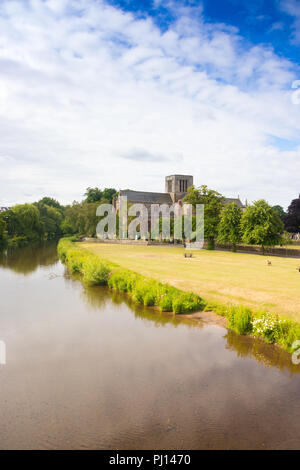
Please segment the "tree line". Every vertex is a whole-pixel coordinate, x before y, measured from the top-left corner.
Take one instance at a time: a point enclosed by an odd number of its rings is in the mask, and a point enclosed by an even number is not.
[[[186,196],[183,201],[194,205],[199,204],[204,204],[204,236],[208,243],[207,248],[214,249],[216,241],[226,244],[230,244],[235,252],[238,244],[241,243],[252,245],[260,245],[263,250],[268,247],[287,244],[290,239],[289,234],[285,231],[286,227],[292,227],[291,223],[295,217],[295,205],[298,211],[297,216],[300,217],[300,197],[299,204],[293,200],[286,214],[281,206],[271,206],[264,200],[259,200],[248,206],[244,210],[233,202],[225,204],[225,198],[218,192],[210,189],[204,185],[197,188],[193,186],[189,188]],[[293,230],[300,231],[300,218],[293,227]]]
[[[11,245],[24,245],[33,242],[58,238],[63,235],[82,234],[94,237],[97,223],[96,209],[100,203],[111,203],[113,198],[117,191],[112,188],[105,188],[101,190],[98,188],[87,188],[84,198],[81,202],[74,201],[71,205],[62,206],[56,199],[49,197],[45,197],[37,202],[32,203],[18,204],[7,210],[0,213],[0,246]]]
[[[188,189],[184,202],[194,204],[204,204],[205,224],[205,237],[208,242],[208,248],[213,249],[216,242],[230,244],[234,251],[239,243],[259,245],[263,248],[287,243],[289,237],[286,232],[293,233],[300,233],[300,197],[292,201],[286,213],[281,206],[271,206],[264,200],[258,200],[243,210],[234,203],[225,204],[225,198],[218,192],[204,185],[197,188],[193,186]],[[0,213],[0,245],[6,244],[19,245],[46,239],[53,239],[65,235],[77,234],[92,237],[96,236],[96,229],[99,219],[96,215],[96,210],[100,203],[111,203],[118,192],[113,188],[107,188],[101,189],[88,187],[84,195],[84,199],[80,202],[76,201],[69,205],[62,205],[56,200],[50,197],[45,197],[37,202],[16,205],[9,210]],[[174,230],[174,221],[171,220],[171,235]]]

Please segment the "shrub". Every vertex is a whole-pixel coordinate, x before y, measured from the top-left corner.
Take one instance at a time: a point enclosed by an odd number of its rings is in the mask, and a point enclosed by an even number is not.
[[[228,320],[228,327],[238,333],[243,335],[251,333],[252,329],[252,314],[250,309],[242,306],[232,307],[228,309],[226,316]]]
[[[155,293],[152,291],[148,291],[144,296],[144,305],[147,306],[154,306],[155,304]]]
[[[83,281],[90,285],[103,285],[107,284],[110,272],[110,268],[104,263],[100,260],[95,258],[90,258],[85,262],[82,270],[83,276]]]
[[[164,294],[161,298],[159,302],[159,306],[161,311],[168,312],[172,312],[172,296],[169,294]]]
[[[260,336],[265,338],[267,342],[272,343],[276,342],[280,336],[280,332],[282,325],[281,326],[282,320],[277,319],[279,318],[269,313],[264,313],[258,317],[253,320],[253,332],[254,336]]]
[[[84,264],[88,258],[88,254],[82,253],[78,250],[74,249],[67,252],[65,258],[66,263],[68,267],[72,273],[82,273],[84,265]]]
[[[174,315],[175,314],[180,313],[187,313],[198,310],[203,310],[205,304],[204,303],[203,299],[197,295],[192,293],[182,293],[173,298],[172,306]]]

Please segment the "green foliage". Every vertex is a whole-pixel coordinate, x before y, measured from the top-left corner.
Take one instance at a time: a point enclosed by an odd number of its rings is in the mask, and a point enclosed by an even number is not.
[[[43,227],[43,231],[47,239],[57,238],[62,232],[61,228],[61,224],[63,219],[63,213],[61,209],[54,206],[57,205],[55,199],[51,204],[51,198],[44,198],[36,204],[40,214],[40,219]],[[45,201],[49,201],[51,205],[46,204]]]
[[[174,297],[173,300],[172,305],[173,313],[175,314],[184,313],[188,313],[199,310],[203,310],[203,309],[205,305],[203,299],[197,295],[192,293],[180,293],[180,294]]]
[[[100,188],[92,188],[88,187],[84,195],[86,197],[85,202],[89,203],[100,202],[100,201],[105,202],[112,203],[113,198],[117,193],[117,191],[113,188],[106,188],[103,190],[98,189]]]
[[[173,295],[165,293],[161,298],[159,302],[159,306],[161,311],[166,312],[171,312],[173,307],[173,301],[172,296]]]
[[[38,208],[33,204],[21,204],[13,207],[11,211],[7,211],[13,214],[7,214],[8,218],[10,219],[8,223],[13,222],[14,226],[12,236],[19,237],[23,237],[29,241],[35,241],[41,239],[43,236],[43,227],[42,223],[40,219],[40,214]]]
[[[284,231],[281,236],[281,240],[280,245],[283,246],[292,245],[293,243],[293,242],[290,235],[287,231]]]
[[[0,218],[0,243],[1,245],[4,241],[6,237],[6,223],[4,219],[2,218]]]
[[[208,302],[210,303],[207,303],[204,309],[204,311],[211,311],[221,316],[226,317],[228,313],[231,308],[231,306],[223,305],[219,304],[212,302],[214,303]]]
[[[84,195],[86,197],[85,201],[88,203],[97,202],[101,201],[103,195],[102,191],[98,188],[96,187],[94,188],[88,187]]]
[[[96,211],[99,205],[97,202],[93,203],[89,203],[85,202],[79,203],[75,201],[72,205],[66,206],[65,211],[65,218],[61,226],[63,233],[68,234],[76,234],[74,233],[83,234],[86,236],[93,237],[96,235],[96,228],[100,218],[96,216]]]
[[[227,319],[229,328],[240,334],[252,334],[258,337],[264,338],[267,342],[278,343],[285,349],[291,352],[293,342],[300,339],[300,324],[268,313],[254,313],[246,306],[231,306],[212,303],[205,304],[202,298],[193,293],[184,292],[168,284],[154,280],[102,260],[96,255],[73,243],[74,238],[64,238],[59,241],[58,248],[59,257],[66,263],[71,272],[82,274],[84,282],[93,285],[104,284],[121,292],[125,292],[137,302],[149,306],[158,306],[161,311],[170,312],[177,314],[203,310],[208,311],[213,311]]]
[[[209,189],[205,184],[196,189],[193,185],[189,188],[185,197],[184,200],[185,203],[189,203],[194,205],[199,204],[204,204],[204,215],[205,219],[204,230],[204,234],[205,238],[209,241],[208,245],[208,249],[214,249],[214,240],[217,235],[218,231],[218,227],[220,220],[220,214],[223,207],[225,200],[223,196],[215,190]]]
[[[284,219],[286,215],[286,214],[282,206],[278,205],[276,205],[272,207],[273,212],[277,213],[277,214],[280,218],[281,220],[285,220]]]
[[[228,328],[232,329],[238,333],[243,335],[251,333],[252,329],[252,314],[250,309],[246,307],[240,306],[236,307],[232,306],[234,307],[229,308],[226,315],[228,322]]]
[[[265,200],[258,200],[253,205],[249,206],[243,214],[241,222],[241,227],[243,235],[243,241],[248,244],[261,245],[264,251],[264,247],[279,245],[281,241],[281,234],[284,227],[283,223],[278,215]]]
[[[282,340],[282,333],[286,332],[288,325],[285,320],[281,320],[276,316],[265,312],[256,317],[253,321],[253,335],[263,337],[267,342],[272,343],[278,342]]]
[[[109,266],[100,260],[96,258],[92,257],[88,257],[88,259],[83,261],[81,271],[83,274],[83,281],[89,285],[106,285],[108,281],[110,272]]]
[[[152,279],[146,278],[140,275],[110,263],[104,262],[97,256],[73,244],[70,238],[64,238],[59,241],[58,248],[58,253],[61,260],[66,263],[72,273],[78,273],[83,275],[83,281],[91,285],[97,285],[104,284],[119,291],[128,293],[133,299],[133,300],[146,306],[159,306],[162,311],[172,311],[176,313],[190,312],[203,309],[205,305],[203,300],[199,296],[192,293],[185,293],[165,283],[162,283]]]
[[[232,245],[233,251],[236,251],[236,245],[240,242],[241,238],[241,224],[242,212],[241,208],[237,206],[234,202],[228,204],[222,209],[220,218],[220,222],[218,228],[218,240],[222,243],[228,243]]]
[[[52,207],[56,209],[60,212],[62,213],[64,212],[64,208],[58,201],[53,198],[49,197],[43,197],[37,204],[41,206],[48,206]]]

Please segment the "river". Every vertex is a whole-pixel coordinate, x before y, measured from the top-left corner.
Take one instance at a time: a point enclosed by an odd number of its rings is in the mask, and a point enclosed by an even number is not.
[[[241,337],[219,326],[181,319],[133,304],[125,295],[120,295],[101,287],[88,288],[69,274],[57,257],[55,243],[49,243],[42,246],[11,250],[0,255],[0,340],[6,343],[6,364],[0,365],[0,449],[237,449],[300,448],[300,366],[292,365],[290,356],[278,348],[247,337]]]

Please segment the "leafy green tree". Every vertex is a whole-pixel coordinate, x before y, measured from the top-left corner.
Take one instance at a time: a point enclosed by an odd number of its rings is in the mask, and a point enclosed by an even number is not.
[[[62,231],[61,228],[61,224],[63,220],[63,216],[61,211],[53,206],[48,206],[50,205],[45,204],[40,201],[37,206],[39,210],[40,214],[40,219],[43,226],[43,230],[47,239],[55,238],[60,235]]]
[[[76,233],[92,237],[96,235],[96,228],[99,221],[99,217],[96,214],[97,207],[99,206],[99,202],[91,203],[84,201],[80,203],[74,201],[72,205],[66,206],[65,211],[65,218],[61,226],[64,233],[70,234],[74,234]]]
[[[33,204],[29,204],[27,203],[14,206],[12,210],[16,217],[17,222],[16,226],[16,230],[14,234],[16,236],[24,237],[28,240],[36,240],[42,238],[43,234],[43,227],[40,218],[40,214],[38,208]]]
[[[262,248],[264,253],[265,247],[274,246],[281,243],[281,236],[284,226],[284,225],[279,216],[265,200],[257,200],[254,204],[249,206],[243,214],[241,222],[242,238],[245,243],[253,245],[260,245]]]
[[[232,249],[235,253],[237,244],[241,241],[241,227],[242,209],[232,202],[223,207],[221,212],[220,221],[218,229],[218,240],[222,243],[228,243],[232,245]]]
[[[11,209],[0,214],[0,219],[2,219],[5,223],[8,237],[12,237],[16,235],[17,232],[21,230],[19,224],[20,226],[19,221],[15,212]]]
[[[90,203],[101,201],[103,194],[102,190],[96,187],[97,188],[92,188],[88,187],[84,195],[85,196],[86,196],[85,202]]]
[[[278,205],[276,205],[272,207],[273,211],[274,211],[278,214],[282,221],[283,219],[284,221],[284,217],[286,216],[286,214],[282,206]]]
[[[44,197],[36,204],[43,206],[47,205],[48,206],[52,207],[58,210],[63,214],[64,208],[58,201],[53,198],[49,197]]]
[[[208,249],[214,249],[215,245],[215,239],[218,233],[218,227],[220,220],[220,214],[224,204],[225,198],[221,194],[214,190],[210,189],[205,185],[203,185],[198,188],[191,186],[188,190],[184,200],[185,203],[189,203],[194,205],[199,204],[204,204],[204,235],[208,242]]]
[[[112,203],[114,195],[116,195],[117,191],[113,188],[104,188],[104,190],[100,190],[99,188],[92,188],[88,187],[84,195],[86,196],[85,202],[90,203],[97,202],[108,203]]]
[[[117,195],[117,191],[113,188],[105,188],[103,191],[103,196],[101,197],[110,203],[112,203],[114,196]]]
[[[0,218],[0,246],[2,246],[6,238],[6,224],[4,219],[2,218]]]

